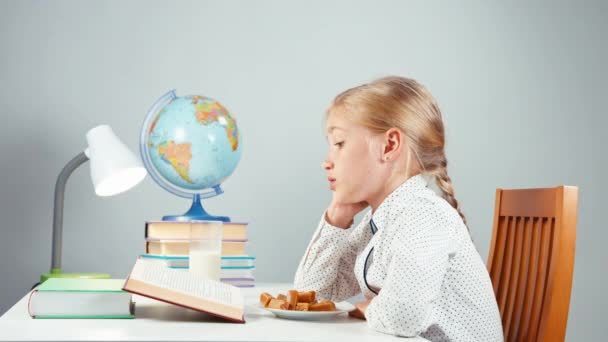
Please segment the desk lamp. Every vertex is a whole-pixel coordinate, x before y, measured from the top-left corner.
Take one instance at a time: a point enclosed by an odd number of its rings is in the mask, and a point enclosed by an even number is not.
[[[67,163],[60,173],[56,182],[54,198],[53,233],[52,248],[52,261],[50,273],[41,274],[40,283],[50,278],[109,278],[109,274],[89,273],[63,273],[61,269],[62,234],[64,197],[65,186],[68,178],[74,170],[90,159],[90,171],[95,193],[99,196],[112,196],[128,190],[136,185],[144,179],[147,173],[141,162],[115,134],[109,125],[100,125],[89,130],[86,135],[88,146],[85,151],[80,153]]]

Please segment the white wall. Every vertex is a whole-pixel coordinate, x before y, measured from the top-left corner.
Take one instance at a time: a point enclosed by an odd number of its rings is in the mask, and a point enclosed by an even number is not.
[[[0,239],[0,313],[9,309],[50,266],[53,183],[64,164],[85,147],[84,132],[99,123],[109,123],[131,148],[137,151],[139,130],[146,110],[162,93],[176,87],[178,94],[200,94],[218,99],[234,113],[243,132],[244,154],[238,169],[224,185],[225,195],[205,202],[210,212],[250,222],[250,253],[258,257],[257,281],[291,281],[298,261],[330,197],[320,164],[327,147],[322,132],[322,113],[334,95],[346,88],[392,73],[416,78],[429,87],[440,103],[447,125],[449,171],[481,254],[485,260],[490,243],[495,187],[541,187],[567,184],[581,187],[575,276],[570,311],[568,341],[605,339],[606,280],[605,229],[606,153],[599,147],[607,121],[603,101],[606,96],[608,12],[606,2],[551,2],[516,5],[485,1],[439,2],[376,1],[359,4],[353,2],[205,1],[193,2],[145,1],[1,1],[0,6]],[[95,197],[86,166],[74,172],[66,190],[63,267],[65,271],[97,271],[124,278],[143,247],[143,222],[166,214],[184,212],[190,204],[161,190],[150,178],[130,192],[111,198]]]

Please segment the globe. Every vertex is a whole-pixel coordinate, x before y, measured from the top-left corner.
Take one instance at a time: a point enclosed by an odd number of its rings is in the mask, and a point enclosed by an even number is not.
[[[218,220],[229,222],[229,216],[213,216],[207,213],[202,206],[201,199],[212,197],[223,193],[221,185],[234,171],[240,160],[242,149],[242,141],[236,120],[224,106],[214,99],[200,95],[176,96],[175,90],[171,90],[154,103],[145,117],[140,136],[140,151],[145,167],[155,182],[170,193],[181,197],[193,199],[192,205],[189,211],[182,215],[165,215],[162,220],[184,221],[197,220]]]

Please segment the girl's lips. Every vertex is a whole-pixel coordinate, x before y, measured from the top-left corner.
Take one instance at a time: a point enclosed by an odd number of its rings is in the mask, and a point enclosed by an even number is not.
[[[329,181],[329,186],[331,190],[335,190],[335,184],[336,180],[334,179],[328,179]]]

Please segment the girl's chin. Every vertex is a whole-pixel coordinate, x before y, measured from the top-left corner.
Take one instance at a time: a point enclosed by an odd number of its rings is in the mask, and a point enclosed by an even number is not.
[[[343,202],[344,198],[343,194],[339,191],[335,190],[332,190],[334,199],[338,202]]]
[[[352,202],[353,196],[343,192],[344,191],[337,190],[335,191],[333,191],[335,200],[340,203],[350,203]]]

